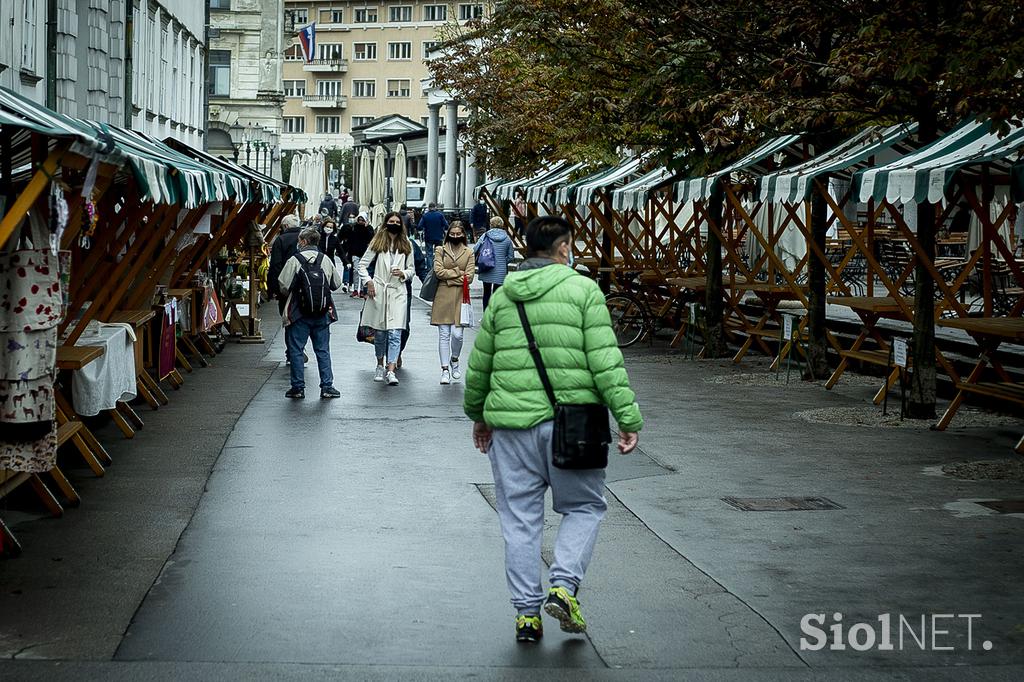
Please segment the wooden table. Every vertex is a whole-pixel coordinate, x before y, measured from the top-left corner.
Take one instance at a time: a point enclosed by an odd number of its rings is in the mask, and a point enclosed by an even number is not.
[[[209,363],[205,357],[198,349],[190,338],[190,334],[194,334],[198,323],[197,308],[194,304],[196,297],[196,290],[191,288],[176,288],[167,290],[169,296],[180,299],[179,310],[182,304],[189,306],[189,314],[190,328],[189,333],[184,332],[177,338],[190,354],[195,357],[201,366],[208,367]],[[177,360],[187,372],[191,373],[193,369],[190,363],[180,348],[176,347],[175,351]]]
[[[752,292],[764,304],[764,313],[751,325],[750,320],[741,314],[737,314],[741,325],[736,332],[747,337],[733,358],[734,363],[740,363],[756,340],[766,355],[775,357],[770,369],[775,370],[778,364],[790,352],[792,339],[785,340],[786,348],[782,347],[783,341],[782,324],[777,307],[784,301],[805,300],[809,287],[802,286],[799,293],[789,286],[754,280],[723,280],[723,287],[731,289],[741,297],[744,292]],[[779,345],[778,353],[773,353],[764,341],[766,339],[776,339]],[[798,334],[803,334],[806,323],[806,315],[798,326]],[[739,303],[738,297],[733,307],[738,313]],[[777,327],[768,327],[768,323],[774,323]]]
[[[840,350],[840,362],[824,387],[829,390],[834,387],[852,360],[889,367],[889,344],[875,328],[881,318],[907,320],[905,309],[913,309],[914,302],[912,298],[856,296],[844,296],[842,297],[828,297],[827,302],[831,304],[850,308],[862,320],[862,329],[849,350]],[[900,368],[893,368],[883,385],[875,395],[873,401],[876,405],[881,403],[888,392],[899,378]],[[862,346],[870,335],[879,346],[879,350],[863,350]]]
[[[96,476],[103,476],[105,472],[104,465],[112,464],[112,459],[82,420],[62,393],[55,387],[54,393],[59,433],[61,428],[67,429],[67,439],[72,442]],[[59,346],[56,355],[56,369],[72,371],[79,370],[105,354],[104,348],[95,346]],[[58,436],[58,444],[62,443]]]
[[[1008,374],[995,357],[998,348],[1003,342],[1024,343],[1024,319],[1017,317],[1012,318],[964,318],[937,321],[940,327],[960,329],[968,333],[975,340],[980,350],[979,359],[965,380],[956,382],[958,392],[936,426],[937,430],[945,430],[958,410],[968,392],[1013,402],[1024,405],[1024,385],[1012,381]],[[994,382],[980,382],[982,375],[987,365],[991,365],[1001,380]],[[1024,436],[1017,443],[1015,450],[1018,454],[1024,454]]]
[[[115,312],[108,321],[116,323],[123,323],[131,325],[136,334],[135,356],[138,392],[152,409],[157,410],[159,406],[168,404],[169,400],[159,385],[146,370],[143,352],[149,342],[150,322],[155,318],[155,310],[125,310]]]

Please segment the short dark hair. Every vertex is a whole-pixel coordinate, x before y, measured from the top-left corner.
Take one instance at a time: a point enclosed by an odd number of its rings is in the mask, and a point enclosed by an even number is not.
[[[429,202],[428,207],[429,208],[431,209],[436,208],[437,204],[434,202]]]
[[[529,223],[526,229],[526,239],[528,256],[539,256],[552,254],[560,243],[571,239],[572,227],[570,223],[563,218],[555,216],[542,216],[534,219]]]

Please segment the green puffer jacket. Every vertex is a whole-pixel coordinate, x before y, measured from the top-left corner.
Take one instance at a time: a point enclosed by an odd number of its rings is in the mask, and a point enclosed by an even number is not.
[[[493,428],[526,429],[553,418],[553,412],[528,347],[515,303],[522,300],[557,398],[564,404],[605,403],[609,408],[622,431],[639,432],[643,423],[610,322],[603,295],[596,283],[564,265],[551,264],[510,273],[503,286],[492,295],[469,359],[464,400],[464,412],[474,421],[483,421]],[[524,266],[536,265],[538,261],[527,261]]]

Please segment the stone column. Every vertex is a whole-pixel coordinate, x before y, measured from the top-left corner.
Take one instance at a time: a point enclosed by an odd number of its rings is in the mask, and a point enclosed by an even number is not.
[[[439,166],[438,149],[439,125],[439,111],[441,104],[429,104],[428,109],[428,125],[426,183],[424,200],[425,204],[438,201]]]
[[[446,209],[458,209],[458,153],[457,149],[458,129],[457,115],[458,111],[458,101],[452,100],[447,102],[445,167],[446,183],[446,195],[443,199]]]

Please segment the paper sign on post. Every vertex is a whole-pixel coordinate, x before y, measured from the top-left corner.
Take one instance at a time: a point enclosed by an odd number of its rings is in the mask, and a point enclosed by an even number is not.
[[[899,367],[903,368],[907,368],[907,345],[906,340],[899,338],[895,338],[893,341],[894,364]]]
[[[692,303],[688,305],[689,311],[689,320],[691,324],[696,324],[696,304]]]
[[[787,341],[792,338],[793,328],[793,317],[790,315],[783,315],[784,337]]]

